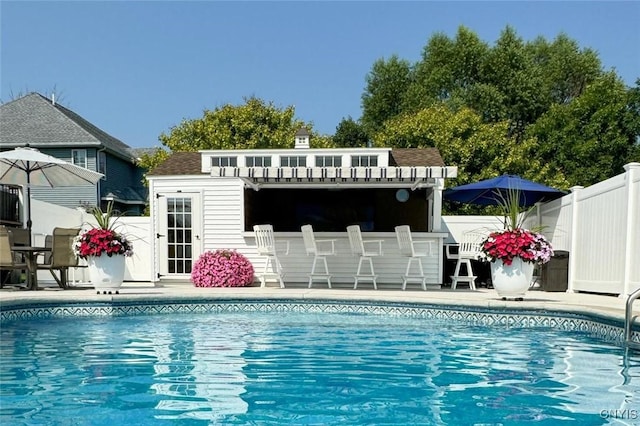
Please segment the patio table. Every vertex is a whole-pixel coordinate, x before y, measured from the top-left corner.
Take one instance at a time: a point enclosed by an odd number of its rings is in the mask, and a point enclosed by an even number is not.
[[[10,247],[12,251],[22,253],[24,254],[27,266],[27,290],[38,290],[37,275],[38,268],[37,261],[37,257],[39,254],[51,251],[51,247],[23,246],[18,245]]]

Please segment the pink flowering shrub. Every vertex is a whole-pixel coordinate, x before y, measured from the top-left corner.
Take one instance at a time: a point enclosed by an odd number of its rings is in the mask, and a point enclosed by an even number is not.
[[[191,274],[191,281],[197,287],[238,287],[250,285],[254,279],[254,268],[247,258],[234,250],[216,250],[216,252],[208,251],[202,254],[193,266]]]

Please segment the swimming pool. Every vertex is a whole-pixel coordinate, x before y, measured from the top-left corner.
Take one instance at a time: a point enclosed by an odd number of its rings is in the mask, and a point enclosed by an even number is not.
[[[452,424],[608,424],[632,424],[640,422],[640,357],[624,353],[618,344],[606,342],[620,330],[616,325],[577,315],[559,315],[536,311],[492,311],[405,304],[379,304],[332,302],[227,302],[215,303],[142,303],[49,305],[4,312],[0,346],[1,424],[139,424]]]

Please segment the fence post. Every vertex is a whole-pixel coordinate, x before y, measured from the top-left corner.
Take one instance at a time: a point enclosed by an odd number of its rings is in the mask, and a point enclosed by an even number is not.
[[[580,190],[585,187],[579,186],[575,186],[570,188],[572,196],[571,212],[572,214],[571,221],[570,247],[569,254],[568,287],[567,292],[576,292],[574,289],[574,282],[576,267],[578,241],[577,235],[578,213],[578,197]]]
[[[636,173],[640,173],[640,163],[629,163],[624,166],[625,172],[625,184],[627,203],[626,230],[625,241],[624,268],[623,282],[624,290],[624,294],[619,296],[627,296],[636,289],[631,289],[631,282],[632,262],[637,261],[637,255],[633,253],[633,243],[635,236],[635,231],[634,227],[638,226],[637,223],[639,215],[639,210],[638,205],[640,201],[635,199],[635,192],[633,187],[636,177]]]

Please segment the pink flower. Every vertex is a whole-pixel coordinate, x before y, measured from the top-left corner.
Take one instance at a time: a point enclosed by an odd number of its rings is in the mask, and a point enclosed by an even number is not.
[[[118,255],[131,256],[133,253],[131,244],[126,237],[110,229],[92,228],[74,238],[73,246],[73,250],[76,256],[85,259],[90,256],[100,257],[103,253],[110,257],[114,255]]]
[[[254,271],[253,267],[247,258],[234,250],[218,250],[214,252],[208,251],[202,254],[193,266],[191,274],[191,280],[196,287],[229,287],[248,286],[254,281]]]
[[[552,246],[547,239],[541,234],[524,229],[516,228],[517,229],[505,230],[491,233],[483,242],[481,246],[482,253],[481,258],[491,261],[502,260],[506,265],[510,265],[517,256],[527,262],[542,264],[548,262],[553,254]]]

